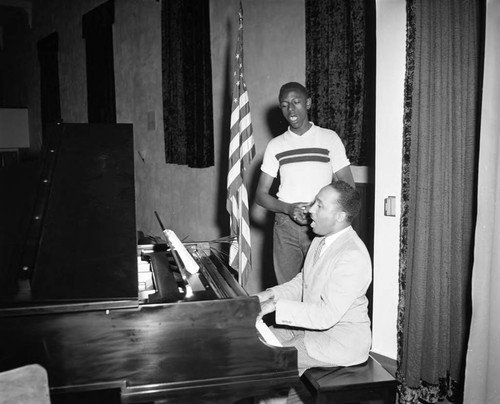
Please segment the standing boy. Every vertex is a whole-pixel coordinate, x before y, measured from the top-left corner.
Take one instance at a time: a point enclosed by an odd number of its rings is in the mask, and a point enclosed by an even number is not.
[[[296,82],[289,82],[282,86],[279,93],[279,101],[282,114],[289,124],[288,130],[268,143],[264,156],[256,196],[257,203],[275,214],[273,242],[273,258],[276,277],[279,284],[289,281],[301,270],[311,239],[306,212],[309,206],[321,188],[335,180],[342,180],[354,187],[354,181],[342,141],[334,131],[316,126],[308,119],[308,111],[311,106],[311,101],[304,86]],[[270,194],[271,186],[279,173],[280,183],[277,198]]]

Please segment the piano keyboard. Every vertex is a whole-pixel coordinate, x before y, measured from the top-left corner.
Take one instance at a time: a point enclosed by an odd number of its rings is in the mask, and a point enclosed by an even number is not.
[[[266,343],[273,346],[282,347],[282,345],[275,335],[271,330],[264,322],[261,317],[259,318],[256,323],[256,327],[262,337]]]

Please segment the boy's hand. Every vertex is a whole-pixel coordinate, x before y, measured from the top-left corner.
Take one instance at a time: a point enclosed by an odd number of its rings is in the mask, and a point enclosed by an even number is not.
[[[311,205],[310,203],[302,202],[298,203],[291,204],[291,207],[289,215],[295,222],[301,225],[305,225],[308,224],[309,220],[308,209]]]

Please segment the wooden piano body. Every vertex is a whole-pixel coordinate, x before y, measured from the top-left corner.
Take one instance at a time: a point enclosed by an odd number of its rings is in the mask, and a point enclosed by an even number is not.
[[[199,402],[230,403],[246,397],[287,389],[298,381],[296,349],[288,347],[275,347],[264,342],[255,327],[259,306],[258,299],[247,294],[234,279],[232,272],[212,243],[190,243],[186,248],[200,266],[199,273],[191,277],[193,294],[182,280],[182,263],[166,244],[136,245],[132,130],[130,125],[97,125],[67,124],[52,127],[53,136],[47,149],[33,215],[22,254],[16,268],[1,268],[0,277],[0,372],[35,363],[47,369],[52,402],[112,402],[109,397],[123,403],[165,402],[172,403]],[[155,290],[139,292],[138,263],[149,265]]]

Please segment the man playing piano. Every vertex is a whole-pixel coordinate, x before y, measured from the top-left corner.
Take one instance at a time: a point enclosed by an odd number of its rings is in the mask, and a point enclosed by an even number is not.
[[[349,366],[362,363],[367,360],[371,344],[370,320],[368,316],[368,301],[365,294],[371,282],[372,273],[370,257],[365,245],[351,226],[351,222],[360,210],[360,194],[343,180],[322,187],[309,211],[312,220],[311,225],[313,231],[316,235],[307,254],[302,271],[294,278],[288,282],[271,288],[257,294],[261,303],[260,317],[275,311],[276,325],[271,329],[283,345],[296,347],[298,352],[298,366],[300,376],[307,368],[319,366]]]

